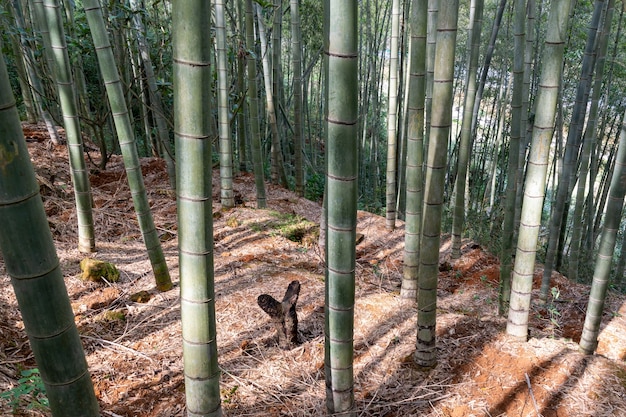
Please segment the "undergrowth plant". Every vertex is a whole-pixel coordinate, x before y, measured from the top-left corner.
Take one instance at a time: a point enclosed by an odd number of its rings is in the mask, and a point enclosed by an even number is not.
[[[49,410],[49,403],[46,395],[45,388],[38,369],[35,368],[23,370],[20,373],[22,377],[17,381],[17,386],[9,390],[0,393],[0,399],[7,401],[12,408],[15,414],[19,407],[26,403],[26,409],[31,410],[35,409],[44,411]]]

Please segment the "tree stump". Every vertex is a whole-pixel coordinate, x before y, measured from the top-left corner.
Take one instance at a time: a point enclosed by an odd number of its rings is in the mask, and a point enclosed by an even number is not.
[[[298,343],[298,322],[296,308],[296,304],[299,296],[300,288],[300,282],[294,279],[288,286],[281,303],[268,294],[263,294],[257,297],[257,304],[269,315],[278,333],[279,347],[286,350],[295,347]]]

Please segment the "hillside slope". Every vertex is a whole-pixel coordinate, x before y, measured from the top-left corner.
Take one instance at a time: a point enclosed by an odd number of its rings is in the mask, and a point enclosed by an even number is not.
[[[416,308],[398,296],[402,269],[403,223],[391,234],[384,228],[385,218],[359,211],[358,228],[365,238],[357,247],[355,331],[355,395],[359,416],[530,416],[626,416],[626,336],[624,296],[610,294],[597,356],[583,356],[577,350],[589,289],[554,273],[552,285],[560,294],[545,307],[533,306],[530,342],[517,344],[503,336],[506,320],[497,316],[498,259],[470,241],[465,243],[462,258],[454,264],[449,261],[449,242],[444,236],[441,254],[438,311],[438,367],[428,371],[415,368],[410,360],[415,344]],[[219,179],[214,176],[214,221],[217,324],[224,412],[229,416],[325,416],[323,361],[324,260],[316,244],[316,224],[321,213],[320,205],[268,184],[268,210],[256,209],[253,177],[244,173],[235,178],[235,190],[240,204],[232,210],[222,210],[219,203]],[[157,293],[135,218],[120,157],[114,157],[106,171],[91,173],[98,251],[93,257],[115,263],[121,272],[121,282],[107,285],[83,282],[78,278],[81,255],[75,248],[75,218],[65,147],[43,147],[36,130],[27,127],[26,133],[40,185],[103,416],[148,417],[184,416],[184,405],[176,239],[176,201],[168,188],[163,161],[152,158],[141,160],[147,190],[175,287],[170,292]],[[0,297],[0,392],[16,386],[21,369],[35,367],[8,278],[0,261],[2,291]],[[289,282],[298,279],[302,286],[298,307],[301,344],[291,351],[280,351],[270,320],[256,304],[256,297],[264,292],[281,298]],[[25,409],[33,399],[24,397],[15,415],[42,416],[46,411]],[[0,399],[0,415],[12,415],[11,405]],[[536,269],[536,281],[541,277],[541,268]],[[134,295],[146,291],[138,302]]]

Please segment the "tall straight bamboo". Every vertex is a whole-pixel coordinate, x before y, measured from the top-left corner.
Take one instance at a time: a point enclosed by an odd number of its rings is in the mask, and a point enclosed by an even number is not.
[[[600,99],[602,91],[603,77],[610,30],[614,9],[614,0],[608,0],[607,4],[607,8],[598,43],[597,52],[597,61],[595,71],[595,77],[588,121],[586,127],[580,159],[580,164],[574,211],[572,215],[572,234],[570,246],[568,277],[570,280],[577,281],[580,258],[582,256],[587,257],[587,253],[581,254],[581,244],[583,224],[583,210],[591,153],[597,138],[597,123]],[[590,193],[593,193],[593,188],[590,187]]]
[[[229,88],[227,70],[226,31],[225,22],[225,7],[224,0],[214,0],[215,8],[215,25],[217,48],[218,99],[219,146],[220,150],[220,166],[221,202],[223,207],[228,208],[234,207],[233,176],[233,157],[231,132],[229,120],[229,105],[228,101],[229,95]]]
[[[36,63],[33,49],[28,38],[24,17],[22,12],[21,3],[17,0],[13,0],[15,20],[18,27],[20,43],[15,46],[21,45],[20,52],[23,59],[15,59],[18,69],[23,66],[25,75],[23,90],[26,90],[28,94],[22,93],[24,97],[31,96],[34,107],[32,110],[41,115],[52,142],[58,145],[60,141],[57,129],[50,113],[47,107],[47,102],[42,98],[43,86],[40,77],[35,67]],[[29,112],[26,100],[23,101],[27,109],[27,113]],[[32,123],[37,123],[36,114],[35,119]],[[20,75],[20,81],[22,85],[22,78]]]
[[[569,125],[562,170],[559,180],[550,225],[550,232],[540,293],[540,300],[546,301],[549,293],[552,271],[556,263],[557,251],[562,222],[571,198],[570,189],[571,178],[575,176],[581,142],[580,134],[586,113],[589,93],[591,76],[595,63],[596,54],[594,52],[595,42],[601,15],[605,4],[603,0],[595,0],[593,15],[588,30],[585,50],[581,68],[581,74],[576,92],[576,98],[572,112],[572,118]]]
[[[514,47],[513,70],[513,93],[511,105],[511,130],[509,146],[509,153],[505,199],[505,213],[501,237],[502,241],[500,259],[501,267],[499,285],[499,314],[504,315],[507,311],[510,297],[513,241],[515,221],[515,208],[517,188],[517,177],[519,165],[519,150],[521,137],[523,133],[522,124],[523,101],[524,67],[526,8],[526,0],[515,0],[514,7]]]
[[[427,155],[430,139],[430,132],[432,108],[433,79],[434,73],[435,52],[436,48],[437,24],[440,0],[428,0],[427,40],[426,57],[426,71],[425,104],[425,122],[424,151]]]
[[[152,114],[157,126],[158,148],[162,150],[162,155],[166,162],[171,189],[175,188],[176,179],[174,174],[176,169],[171,149],[169,130],[165,113],[163,107],[162,98],[158,88],[148,45],[145,34],[146,30],[142,18],[143,14],[139,5],[139,0],[130,0],[130,5],[133,12],[132,17],[132,21],[135,31],[134,31],[137,41],[137,45],[143,65],[143,70],[145,73],[149,96],[152,109]]]
[[[0,238],[0,252],[4,259],[6,270],[11,279],[23,321],[46,391],[52,413],[56,417],[99,417],[100,413],[78,332],[44,209],[24,138],[4,59],[0,55],[0,156]]]
[[[616,161],[611,182],[609,199],[606,206],[605,219],[602,235],[594,269],[594,273],[580,345],[582,351],[587,354],[592,354],[596,348],[609,281],[617,235],[623,211],[624,199],[626,192],[626,112],[622,124]]]
[[[388,94],[387,133],[387,155],[386,178],[386,226],[387,230],[394,230],[396,218],[397,167],[398,149],[397,121],[398,105],[398,62],[400,22],[400,0],[392,0],[392,22],[391,27]]]
[[[433,96],[430,137],[427,160],[424,199],[424,218],[422,232],[419,276],[418,305],[417,342],[414,358],[418,365],[426,367],[434,366],[436,362],[436,319],[438,268],[442,213],[446,172],[448,140],[452,120],[453,88],[454,70],[459,0],[441,1],[438,19],[433,85]]]
[[[191,0],[172,3],[172,26],[174,71],[175,145],[178,158],[177,169],[177,187],[179,242],[181,310],[185,388],[188,417],[216,417],[221,415],[219,379],[220,375],[217,356],[214,278],[211,167],[211,86],[212,74],[210,66],[211,44],[211,3],[203,0]]]
[[[302,89],[302,50],[299,5],[299,0],[290,0],[291,29],[292,43],[293,84],[294,130],[294,135],[293,139],[294,143],[295,161],[295,191],[300,196],[304,196],[304,186],[305,182],[304,178],[303,157],[303,141],[302,110],[303,106]]]
[[[84,158],[81,130],[77,110],[77,101],[63,26],[59,0],[44,0],[44,8],[47,25],[49,31],[51,48],[54,58],[55,69],[54,73],[63,115],[67,139],[72,180],[76,202],[78,229],[78,250],[87,253],[95,251],[95,239],[89,179]]]
[[[356,0],[329,0],[325,11],[327,24],[324,43],[325,53],[327,57],[327,98],[326,115],[327,147],[326,182],[327,224],[326,247],[325,355],[326,401],[328,412],[349,416],[355,416],[353,361],[353,343],[355,284],[355,251],[358,161],[358,39],[357,35],[358,17]]]
[[[251,149],[256,188],[257,208],[266,208],[266,197],[264,175],[264,170],[260,137],[259,118],[258,92],[257,83],[257,69],[254,50],[255,45],[254,36],[254,17],[252,0],[246,0],[246,34],[247,60],[248,84],[248,100],[250,131],[250,137]]]
[[[126,103],[123,88],[119,75],[105,25],[101,7],[98,0],[84,0],[84,7],[97,55],[100,69],[106,89],[117,133],[135,209],[142,234],[155,277],[157,288],[162,291],[166,291],[172,288],[172,284],[163,252],[150,209],[139,161],[135,138]]]
[[[487,77],[495,49],[497,37],[501,24],[502,19],[506,6],[507,0],[501,0],[493,23],[489,43],[486,50],[480,78],[477,89],[475,100],[473,104],[473,109],[472,126],[471,128],[473,135],[476,131],[476,127],[478,123],[479,109],[487,79]]]
[[[470,17],[468,33],[468,53],[467,62],[468,68],[467,73],[460,141],[455,186],[455,196],[452,235],[452,250],[451,255],[453,259],[458,259],[460,255],[461,241],[465,218],[465,194],[468,166],[470,157],[472,138],[472,125],[473,105],[476,94],[476,83],[482,23],[484,0],[471,0]]]
[[[282,153],[280,132],[278,128],[277,113],[273,96],[271,64],[269,60],[269,55],[265,27],[263,21],[262,7],[257,3],[255,3],[255,10],[257,17],[258,30],[261,47],[261,59],[263,70],[263,78],[265,86],[266,109],[271,133],[271,178],[273,182],[278,183],[286,187],[287,181],[283,161],[283,153]]]
[[[406,214],[403,277],[400,297],[415,300],[417,296],[422,215],[423,211],[423,163],[424,117],[426,56],[427,16],[428,0],[417,0],[411,10],[411,46],[410,73],[408,99],[408,118],[406,177]]]
[[[507,334],[521,340],[527,340],[528,320],[539,230],[544,199],[550,145],[553,134],[559,88],[561,82],[564,47],[564,42],[567,32],[571,0],[556,0],[551,3],[542,65],[543,64],[536,105],[536,113],[532,136],[532,145],[525,183],[520,227],[512,279],[512,285],[507,327]]]

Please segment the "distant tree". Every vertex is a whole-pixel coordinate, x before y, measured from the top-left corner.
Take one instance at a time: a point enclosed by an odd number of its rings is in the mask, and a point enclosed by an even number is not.
[[[258,98],[256,57],[254,45],[254,22],[253,5],[252,0],[246,0],[246,37],[247,59],[248,83],[248,101],[250,132],[251,153],[255,178],[257,206],[257,208],[266,208],[266,197],[264,177],[264,172],[259,125],[259,113]]]
[[[212,179],[211,108],[211,84],[212,74],[210,64],[211,47],[211,3],[203,0],[192,0],[172,3],[172,23],[174,66],[175,145],[177,158],[177,187],[180,277],[180,294],[186,403],[188,417],[219,417],[221,413],[218,357],[216,338],[212,211]]]
[[[574,281],[579,280],[579,265],[584,264],[589,255],[585,252],[581,252],[583,233],[583,214],[585,198],[592,152],[598,137],[597,133],[600,99],[603,91],[604,72],[611,24],[614,12],[614,0],[609,0],[599,36],[592,97],[589,111],[589,115],[583,139],[575,202],[572,217],[572,231],[570,247],[568,278]],[[593,196],[593,189],[589,189],[588,197]]]
[[[174,190],[176,184],[174,157],[171,150],[170,131],[163,103],[163,99],[157,85],[157,77],[151,57],[150,50],[146,36],[146,29],[143,23],[142,17],[143,13],[140,7],[138,0],[130,0],[131,9],[133,10],[131,22],[135,30],[133,32],[136,38],[139,55],[148,88],[148,94],[151,111],[152,116],[156,124],[157,144],[156,145],[157,154],[165,159],[167,166],[170,183],[170,187]],[[141,104],[146,107],[146,102]]]
[[[292,48],[293,82],[294,133],[293,137],[295,157],[295,192],[300,196],[304,196],[304,189],[305,185],[303,161],[303,128],[302,123],[303,99],[302,76],[302,49],[300,17],[298,0],[290,0]]]
[[[232,142],[229,115],[229,87],[227,69],[228,60],[227,55],[225,16],[225,7],[224,0],[213,0],[215,7],[215,25],[217,48],[218,101],[219,144],[220,152],[220,190],[222,207],[229,208],[234,207],[233,178],[233,161]]]
[[[2,156],[2,166],[0,173],[0,249],[6,269],[12,283],[32,350],[45,387],[53,417],[100,417],[99,409],[67,292],[52,238],[36,178],[30,160],[3,56],[0,59],[0,148]]]
[[[397,175],[398,141],[397,129],[398,123],[398,75],[400,20],[400,10],[401,12],[400,0],[392,0],[392,19],[390,39],[390,49],[388,93],[387,134],[387,155],[386,178],[386,226],[387,230],[394,230],[397,215],[396,211]]]
[[[265,87],[266,109],[271,135],[271,178],[272,182],[287,186],[286,175],[283,160],[283,154],[281,144],[281,137],[278,123],[276,103],[273,96],[272,71],[272,64],[269,57],[270,53],[263,18],[262,8],[258,3],[254,3],[255,7],[259,36],[261,47],[261,61],[263,68],[263,78]]]

